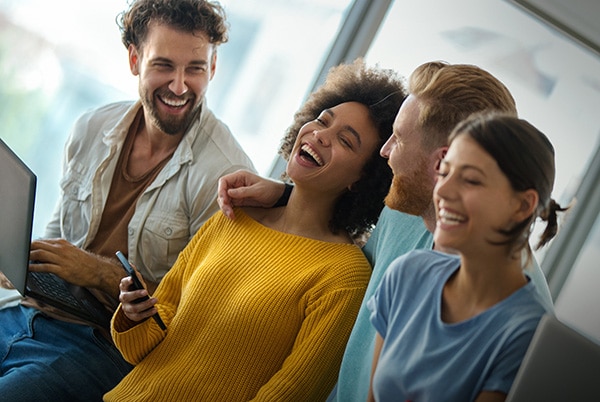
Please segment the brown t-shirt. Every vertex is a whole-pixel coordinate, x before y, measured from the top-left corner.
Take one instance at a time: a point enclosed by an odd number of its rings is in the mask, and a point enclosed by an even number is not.
[[[141,122],[143,114],[139,112],[131,126],[115,168],[111,186],[98,230],[93,241],[88,245],[87,250],[99,255],[114,258],[116,251],[121,250],[127,257],[128,253],[128,225],[135,211],[137,200],[149,184],[153,182],[156,177],[171,157],[172,153],[166,157],[155,166],[138,177],[131,177],[127,172],[127,168],[136,133]]]
[[[140,110],[129,130],[121,152],[118,158],[109,193],[103,212],[98,231],[94,239],[86,249],[96,254],[113,259],[117,250],[121,250],[126,256],[128,253],[128,224],[133,215],[138,198],[155,178],[171,157],[172,153],[166,157],[155,166],[138,177],[130,177],[127,173],[127,166],[136,134],[143,120],[143,114]],[[95,326],[94,324],[83,320],[57,308],[27,296],[22,302],[23,305],[35,308],[42,311],[51,317],[66,321]],[[89,289],[105,306],[109,312],[114,312],[118,304],[118,300],[97,289]],[[110,335],[107,328],[103,328],[103,335],[110,339]]]

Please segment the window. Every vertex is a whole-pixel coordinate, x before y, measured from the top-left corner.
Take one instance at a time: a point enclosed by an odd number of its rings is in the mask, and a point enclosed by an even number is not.
[[[556,314],[587,334],[600,341],[600,319],[598,319],[597,310],[600,303],[600,295],[598,288],[600,281],[600,271],[598,263],[600,259],[600,216],[598,216],[593,227],[586,240],[556,301]]]

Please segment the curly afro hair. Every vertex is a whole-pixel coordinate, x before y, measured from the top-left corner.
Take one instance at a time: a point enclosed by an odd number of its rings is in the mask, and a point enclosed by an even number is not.
[[[280,147],[279,153],[284,159],[288,159],[300,129],[304,124],[317,118],[323,110],[348,102],[358,102],[368,107],[370,118],[378,130],[380,140],[378,146],[362,171],[361,179],[353,185],[352,191],[348,191],[337,200],[333,216],[329,224],[332,231],[336,233],[340,230],[344,230],[356,240],[372,230],[384,205],[384,199],[389,190],[393,174],[387,163],[386,159],[380,156],[379,150],[391,134],[394,120],[401,105],[407,95],[404,78],[392,70],[375,67],[368,67],[361,58],[350,64],[341,64],[330,69],[324,84],[311,94],[302,107],[296,112],[293,123],[287,130]]]

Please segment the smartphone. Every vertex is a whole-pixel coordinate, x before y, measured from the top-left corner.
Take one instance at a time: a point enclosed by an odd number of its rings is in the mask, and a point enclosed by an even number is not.
[[[116,255],[122,265],[129,276],[132,278],[133,282],[132,290],[144,289],[143,285],[139,279],[135,271],[127,259],[121,251],[117,251]],[[157,313],[152,316],[161,329],[166,330],[166,327],[159,314]],[[136,300],[135,303],[150,299],[147,295],[146,296]]]

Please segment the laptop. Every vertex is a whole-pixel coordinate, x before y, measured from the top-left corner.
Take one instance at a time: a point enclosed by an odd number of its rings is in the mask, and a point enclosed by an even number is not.
[[[553,315],[546,314],[541,320],[507,397],[506,402],[554,402],[575,401],[579,402],[600,401],[600,345],[559,320]]]
[[[29,258],[37,177],[19,157],[0,138],[0,270],[22,296],[28,296],[60,309],[73,315],[106,328],[110,325],[111,314],[104,306],[88,289],[70,284],[54,274],[34,272],[29,271]]]

